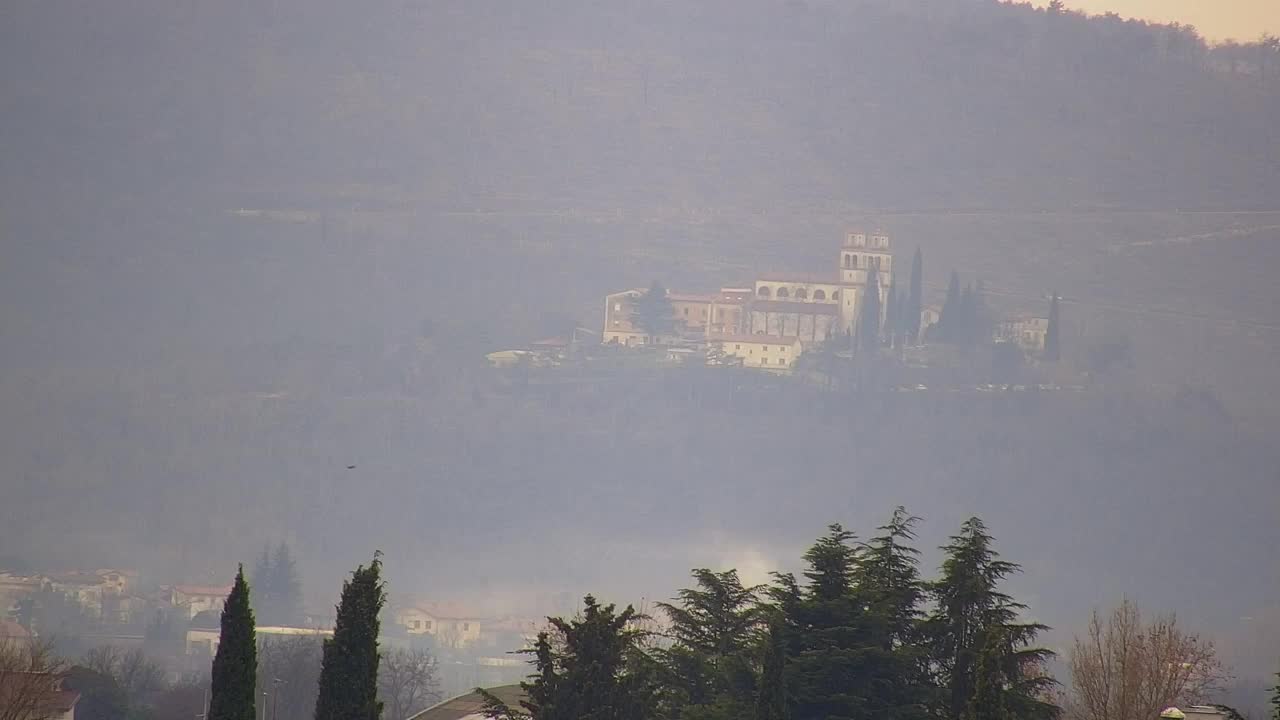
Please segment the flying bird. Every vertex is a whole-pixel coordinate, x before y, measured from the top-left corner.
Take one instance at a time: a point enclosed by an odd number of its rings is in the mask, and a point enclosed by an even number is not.
[[[348,470],[352,470],[356,468],[357,466],[353,464],[354,465],[347,465],[346,468]]]

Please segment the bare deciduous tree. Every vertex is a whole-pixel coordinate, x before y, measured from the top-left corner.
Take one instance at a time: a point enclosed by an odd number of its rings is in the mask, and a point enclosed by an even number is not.
[[[59,694],[61,678],[67,666],[53,654],[50,643],[6,638],[0,638],[0,720],[42,720],[54,713],[54,702]]]
[[[1076,637],[1069,659],[1073,690],[1066,709],[1073,720],[1138,720],[1157,717],[1163,708],[1176,704],[1202,702],[1222,685],[1227,676],[1211,642],[1179,628],[1175,615],[1161,615],[1146,623],[1136,606],[1126,599],[1105,618],[1095,609],[1085,638]]]
[[[266,714],[272,720],[311,720],[314,712],[323,652],[321,637],[304,636],[262,637],[258,658],[258,686],[260,690],[259,699],[262,700],[261,692],[268,692]],[[258,712],[262,714],[263,708],[259,707]]]
[[[166,685],[164,668],[146,656],[140,648],[125,650],[115,646],[109,645],[94,648],[88,651],[83,658],[83,665],[94,671],[111,677],[124,692],[130,703],[137,703],[164,689]]]
[[[439,683],[435,658],[428,652],[422,649],[391,649],[382,654],[379,669],[378,695],[385,705],[385,717],[389,720],[404,720],[414,713],[426,708],[440,699]]]

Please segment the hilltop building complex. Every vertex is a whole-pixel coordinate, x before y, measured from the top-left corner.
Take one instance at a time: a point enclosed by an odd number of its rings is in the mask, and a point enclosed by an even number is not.
[[[833,335],[854,333],[869,284],[879,287],[881,322],[893,281],[893,258],[888,235],[848,232],[830,272],[814,275],[764,273],[748,285],[721,288],[718,293],[703,295],[667,293],[675,322],[669,330],[655,333],[641,326],[635,307],[646,291],[641,289],[626,290],[606,295],[602,342],[635,347],[647,344],[673,345],[692,340],[702,342],[753,367],[789,369],[806,344],[820,343]],[[764,347],[775,348],[771,356],[763,351]]]

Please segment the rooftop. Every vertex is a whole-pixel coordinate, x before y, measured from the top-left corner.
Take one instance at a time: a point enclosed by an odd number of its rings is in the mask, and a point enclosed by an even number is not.
[[[460,720],[471,717],[482,718],[484,701],[478,693],[472,692],[445,701],[411,716],[410,720]],[[487,689],[488,692],[515,709],[520,709],[519,702],[527,698],[519,685],[507,685]]]

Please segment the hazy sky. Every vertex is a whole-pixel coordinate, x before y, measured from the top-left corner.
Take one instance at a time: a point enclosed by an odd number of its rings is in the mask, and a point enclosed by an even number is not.
[[[1239,40],[1253,40],[1265,32],[1280,34],[1280,0],[1067,0],[1067,6],[1091,13],[1115,12],[1123,16],[1166,22],[1174,21],[1194,25],[1208,40],[1217,41],[1232,38]],[[1036,4],[1047,4],[1047,0]]]

